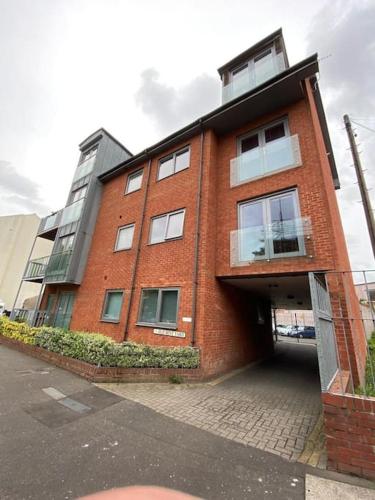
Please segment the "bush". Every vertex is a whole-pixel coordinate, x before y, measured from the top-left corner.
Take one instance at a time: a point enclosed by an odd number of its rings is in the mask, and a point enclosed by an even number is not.
[[[29,325],[23,322],[11,321],[6,317],[0,315],[0,333],[6,337],[14,339],[22,342],[28,344],[35,345],[35,336],[39,329],[30,327]]]
[[[27,325],[1,319],[0,326],[0,334],[31,344],[62,355],[81,360],[98,366],[109,367],[150,368],[195,368],[199,366],[199,352],[195,349],[188,347],[178,347],[172,348],[148,346],[129,342],[117,343],[102,334],[70,331],[52,327],[31,328]]]
[[[375,398],[375,330],[368,342],[369,352],[367,359],[366,366],[366,370],[365,387],[359,387],[355,390],[356,394],[370,396]]]

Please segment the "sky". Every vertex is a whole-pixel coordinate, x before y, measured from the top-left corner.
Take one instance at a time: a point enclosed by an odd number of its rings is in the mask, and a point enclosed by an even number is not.
[[[135,154],[198,117],[219,106],[221,89],[217,68],[281,26],[291,65],[318,51],[320,60],[319,82],[324,102],[341,183],[338,199],[353,269],[375,269],[374,262],[342,117],[345,112],[355,119],[355,128],[372,200],[375,205],[375,169],[371,161],[375,156],[375,0],[283,0],[205,0],[136,0],[0,0],[0,215],[35,212],[43,216],[64,206],[79,155],[78,144],[98,128],[105,128]]]

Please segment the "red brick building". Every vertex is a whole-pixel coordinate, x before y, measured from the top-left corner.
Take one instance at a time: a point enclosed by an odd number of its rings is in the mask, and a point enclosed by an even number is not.
[[[350,267],[335,192],[339,182],[316,77],[318,70],[317,54],[294,65],[289,64],[280,29],[219,69],[223,87],[223,105],[135,156],[123,149],[123,157],[116,163],[111,156],[103,157],[100,169],[89,180],[94,198],[82,230],[89,228],[80,249],[85,261],[79,274],[64,275],[46,280],[41,269],[41,282],[45,287],[39,306],[45,320],[63,311],[65,324],[72,329],[104,333],[116,340],[169,346],[192,345],[200,349],[202,366],[207,375],[222,372],[268,355],[273,351],[271,307],[287,309],[311,309],[315,305],[311,295],[312,273],[319,273],[323,289],[331,279],[328,271],[348,271]],[[340,362],[344,367],[351,359],[358,380],[362,377],[365,355],[361,332],[348,322],[336,334]],[[82,154],[99,154],[103,137],[118,143],[102,129],[81,144]],[[332,309],[349,306],[338,279],[330,288]],[[46,231],[42,228],[38,236],[58,239],[61,235],[61,223]],[[343,332],[351,339],[351,353],[340,351]],[[83,186],[80,175],[78,187],[73,185],[70,197]],[[70,256],[78,251],[74,240]]]

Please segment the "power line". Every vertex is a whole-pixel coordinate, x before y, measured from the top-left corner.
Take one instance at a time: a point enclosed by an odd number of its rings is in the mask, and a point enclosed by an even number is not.
[[[375,129],[373,129],[369,127],[359,123],[353,119],[351,121],[357,125],[366,129],[374,133],[375,133]]]

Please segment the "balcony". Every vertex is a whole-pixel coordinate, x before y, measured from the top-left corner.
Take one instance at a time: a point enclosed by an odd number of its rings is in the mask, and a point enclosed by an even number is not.
[[[305,256],[309,258],[313,258],[313,253],[311,222],[309,217],[304,217],[283,221],[275,222],[267,225],[250,227],[233,231],[230,234],[230,249],[231,267],[245,266],[260,261],[269,261],[282,258],[301,257]]]
[[[62,216],[63,210],[54,213],[48,216],[43,218],[40,223],[37,234],[37,236],[40,236],[46,239],[53,240],[55,239],[56,233]]]
[[[58,282],[65,281],[71,260],[72,250],[69,250],[61,252],[52,254],[49,259],[45,272],[44,283]]]
[[[36,259],[31,259],[28,263],[26,269],[24,273],[23,280],[28,281],[37,282],[41,283],[43,280],[50,256],[46,256]]]
[[[80,200],[69,205],[63,209],[63,213],[61,219],[60,226],[64,226],[71,223],[75,222],[80,219],[85,200],[85,198],[81,198]]]
[[[222,103],[224,104],[228,102],[258,86],[285,70],[285,62],[283,53],[279,53],[270,57],[264,58],[264,60],[260,61],[255,65],[248,66],[248,68],[240,73],[229,83],[222,88]]]
[[[231,160],[230,165],[230,185],[233,187],[276,172],[284,169],[296,167],[302,164],[298,134],[285,137],[269,142],[265,146],[255,148],[248,151]]]
[[[89,158],[78,165],[75,172],[73,179],[73,183],[77,182],[80,179],[87,176],[88,175],[92,172],[95,162],[96,156],[94,155]]]

